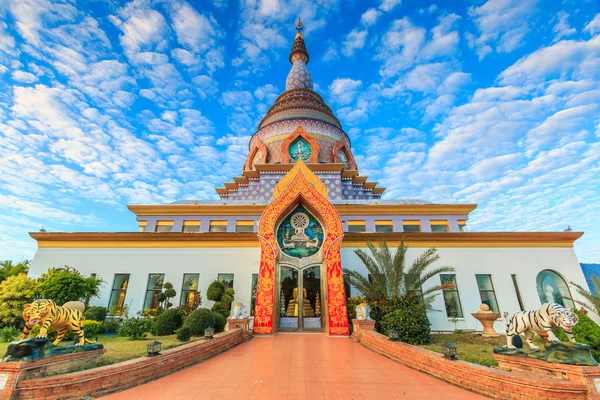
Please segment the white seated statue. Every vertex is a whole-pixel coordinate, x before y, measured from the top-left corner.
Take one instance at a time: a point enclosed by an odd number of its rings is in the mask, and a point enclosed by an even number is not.
[[[243,319],[248,318],[248,312],[247,307],[242,304],[244,303],[238,302],[233,305],[230,317],[232,319]]]
[[[355,310],[356,312],[356,319],[361,320],[370,320],[370,308],[367,304],[367,303],[363,302],[356,306]]]

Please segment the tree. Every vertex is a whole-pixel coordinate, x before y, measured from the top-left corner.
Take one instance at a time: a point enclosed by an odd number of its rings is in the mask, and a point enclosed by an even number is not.
[[[30,261],[28,260],[24,260],[14,265],[12,260],[8,260],[0,262],[0,283],[9,277],[14,276],[20,274],[27,274],[29,269]]]
[[[406,254],[408,249],[403,240],[393,255],[386,242],[380,242],[378,247],[368,241],[369,252],[359,249],[354,252],[361,259],[370,276],[365,276],[354,270],[344,269],[344,273],[348,275],[350,284],[359,290],[370,305],[372,310],[372,316],[380,327],[380,321],[385,314],[392,311],[408,299],[416,298],[417,301],[412,303],[422,306],[424,311],[431,308],[431,304],[438,291],[446,287],[442,285],[435,285],[423,290],[423,285],[435,275],[446,272],[453,272],[454,268],[447,266],[442,266],[432,269],[428,268],[440,258],[435,248],[426,249],[412,264],[407,270],[406,265]]]
[[[156,299],[159,304],[159,309],[164,310],[169,309],[173,304],[169,300],[176,296],[176,292],[172,284],[166,281],[163,286],[164,291],[157,294]]]
[[[579,294],[587,300],[587,302],[583,301],[576,300],[576,304],[577,303],[586,308],[587,308],[596,314],[600,316],[600,279],[595,275],[591,275],[592,283],[597,294],[595,295],[586,289],[582,286],[573,282],[570,283],[575,286]]]
[[[52,300],[59,306],[69,301],[86,301],[92,298],[99,296],[100,289],[104,282],[101,278],[93,276],[91,277],[85,277],[77,270],[67,266],[59,268],[50,268],[47,273],[41,275],[37,280],[36,295],[41,298]]]
[[[11,326],[21,328],[23,324],[22,315],[24,304],[32,301],[34,297],[35,281],[24,274],[20,274],[7,277],[0,285],[0,327]]]

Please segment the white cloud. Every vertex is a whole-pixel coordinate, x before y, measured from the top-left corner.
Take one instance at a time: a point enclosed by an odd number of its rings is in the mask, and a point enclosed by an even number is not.
[[[569,16],[566,12],[560,11],[557,15],[558,22],[553,26],[552,30],[555,34],[554,42],[566,37],[571,36],[577,32],[575,28],[573,28],[568,24],[567,20]]]
[[[360,20],[361,24],[368,27],[369,26],[375,25],[378,19],[382,14],[382,12],[374,8],[370,8],[362,14]]]
[[[455,22],[461,18],[455,14],[450,14],[440,18],[438,25],[432,29],[432,38],[423,48],[420,54],[423,59],[431,59],[444,56],[453,56],[458,51],[459,35],[457,31],[453,31],[451,30]]]
[[[336,78],[329,87],[329,89],[332,101],[342,105],[348,104],[354,101],[358,91],[362,85],[362,81],[345,78]]]
[[[379,7],[382,10],[386,12],[392,11],[394,8],[401,4],[401,0],[382,0],[382,1]]]
[[[586,24],[586,25],[583,30],[584,32],[588,32],[589,34],[594,35],[598,33],[600,33],[600,13],[597,13],[593,20]]]
[[[478,55],[480,60],[495,49],[498,53],[507,53],[511,52],[522,45],[525,37],[530,29],[530,19],[534,14],[536,10],[537,0],[490,0],[478,7],[473,6],[469,8],[469,14],[472,18],[479,31],[479,36],[476,37],[472,34],[467,35],[469,46],[474,49]]]
[[[350,32],[345,38],[343,42],[342,52],[345,56],[349,57],[353,55],[355,51],[364,47],[366,39],[367,34],[367,30],[359,30],[355,29]]]
[[[35,75],[34,75],[28,72],[27,72],[19,70],[17,71],[13,71],[12,75],[12,79],[18,82],[29,83],[33,83],[39,80],[38,79]]]
[[[414,63],[418,53],[425,42],[426,29],[414,26],[407,17],[394,21],[388,31],[383,35],[380,49],[375,59],[385,60],[380,69],[381,75],[385,77],[392,77],[411,67]]]

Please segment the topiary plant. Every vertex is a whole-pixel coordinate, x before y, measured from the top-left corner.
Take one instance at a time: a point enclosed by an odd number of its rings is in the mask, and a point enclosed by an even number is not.
[[[210,284],[206,293],[207,297],[208,300],[215,301],[221,301],[221,297],[223,294],[225,290],[225,288],[222,282],[218,280],[215,280]]]
[[[154,325],[153,334],[160,336],[168,335],[172,334],[177,330],[183,325],[183,316],[180,310],[174,309],[168,309],[163,312],[154,319]]]
[[[189,341],[192,335],[192,330],[190,327],[184,326],[177,330],[177,339],[181,341]]]
[[[206,308],[201,308],[194,311],[186,318],[184,322],[184,326],[190,328],[193,336],[200,336],[204,335],[204,330],[209,327],[214,327],[215,323],[215,319],[212,311]]]
[[[214,312],[218,313],[226,319],[229,317],[229,311],[224,303],[220,302],[215,302],[211,309]]]
[[[228,306],[233,302],[235,294],[235,292],[233,288],[226,288],[220,299],[220,301],[226,305],[229,308]]]
[[[214,321],[214,326],[215,332],[223,332],[226,324],[226,318],[225,318],[218,312],[213,311]]]
[[[596,361],[600,361],[600,326],[594,322],[591,318],[577,310],[573,310],[579,318],[578,324],[573,327],[573,333],[575,340],[579,343],[589,344],[592,355]],[[560,329],[556,329],[554,332],[561,341],[567,342],[569,341],[565,333]]]
[[[92,320],[102,322],[106,319],[107,313],[107,308],[105,307],[96,306],[87,307],[83,315],[84,316],[86,320]]]
[[[384,314],[381,323],[382,333],[387,334],[392,328],[398,331],[399,339],[404,342],[415,345],[431,344],[431,337],[430,330],[431,324],[427,316],[426,308],[423,303],[416,298],[402,298],[396,300],[395,304],[388,308],[388,312]]]

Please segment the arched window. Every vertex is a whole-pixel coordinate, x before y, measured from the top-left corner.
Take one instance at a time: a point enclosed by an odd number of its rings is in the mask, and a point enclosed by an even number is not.
[[[543,270],[538,274],[536,282],[537,282],[537,290],[541,303],[557,303],[569,308],[574,308],[575,306],[570,292],[566,282],[560,275],[553,271],[549,270]]]

